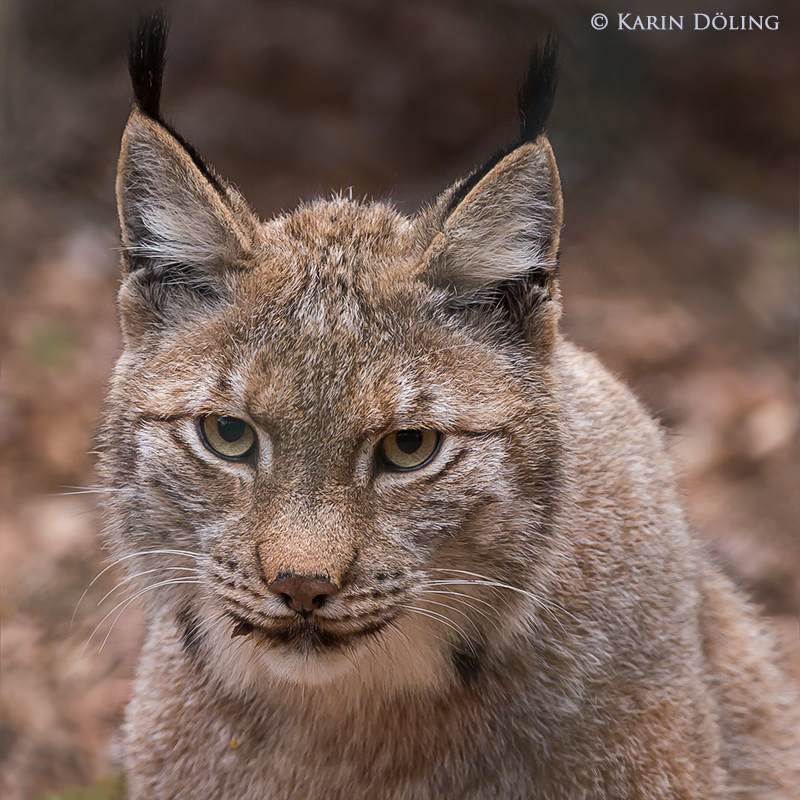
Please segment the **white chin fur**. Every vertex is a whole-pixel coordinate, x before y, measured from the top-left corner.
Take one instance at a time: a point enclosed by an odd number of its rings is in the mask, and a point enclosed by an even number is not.
[[[234,693],[250,691],[270,693],[275,688],[292,686],[313,688],[336,684],[338,691],[360,694],[376,690],[390,695],[400,691],[430,689],[442,685],[447,675],[447,655],[442,648],[440,631],[433,631],[413,618],[402,620],[398,628],[390,627],[345,651],[298,653],[283,647],[257,643],[248,637],[231,638],[232,623],[207,608],[203,626],[206,655],[205,663],[219,681]]]

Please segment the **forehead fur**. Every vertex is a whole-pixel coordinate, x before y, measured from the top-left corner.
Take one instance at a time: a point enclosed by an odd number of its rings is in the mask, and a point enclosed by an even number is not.
[[[377,298],[383,297],[409,273],[418,254],[412,221],[384,203],[358,203],[339,197],[332,200],[319,200],[302,206],[293,212],[266,223],[263,227],[265,261],[257,267],[255,277],[266,279],[265,291],[287,292],[293,296],[298,292],[318,292],[324,295],[337,288],[341,291],[351,290]]]
[[[243,280],[235,303],[220,321],[225,329],[233,324],[238,331],[240,362],[246,373],[243,387],[250,408],[271,409],[304,408],[307,417],[332,414],[340,420],[352,416],[392,416],[401,412],[413,413],[433,401],[431,384],[439,380],[436,394],[447,388],[443,376],[451,368],[460,375],[458,382],[463,390],[465,366],[485,378],[505,372],[498,354],[476,348],[465,354],[466,333],[441,315],[436,291],[418,277],[420,249],[412,221],[384,203],[362,204],[338,198],[329,201],[319,200],[264,225],[264,258]]]
[[[419,336],[432,316],[437,316],[436,303],[431,301],[437,293],[417,277],[419,254],[412,221],[383,203],[362,204],[338,198],[329,201],[319,200],[264,224],[261,248],[251,269],[238,276],[232,304],[223,313],[226,327],[233,324],[241,347],[250,354],[259,349],[268,365],[291,363],[296,373],[340,374],[356,361],[371,363],[379,353],[413,351],[417,355],[425,349]]]

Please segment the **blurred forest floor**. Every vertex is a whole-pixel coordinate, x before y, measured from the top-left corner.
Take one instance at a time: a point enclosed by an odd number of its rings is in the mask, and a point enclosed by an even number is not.
[[[173,29],[164,95],[166,114],[218,171],[235,182],[264,217],[321,192],[353,186],[356,196],[390,197],[408,212],[480,162],[514,134],[514,90],[532,39],[550,22],[562,32],[564,73],[550,132],[564,181],[566,222],[561,252],[565,330],[629,382],[668,430],[692,524],[725,566],[774,620],[784,661],[799,680],[798,605],[799,541],[797,366],[798,332],[798,10],[794,3],[739,2],[735,13],[780,14],[778,32],[640,34],[590,29],[591,8],[581,3],[450,0],[390,4],[360,0],[220,3],[172,2]],[[123,55],[136,2],[30,0],[3,6],[4,130],[2,217],[2,513],[2,704],[0,792],[5,800],[110,797],[117,791],[116,736],[137,656],[143,622],[136,603],[127,608],[100,652],[110,619],[85,646],[96,624],[126,595],[124,588],[97,606],[119,577],[106,572],[91,586],[70,627],[72,610],[104,564],[91,451],[105,386],[120,345],[113,300],[118,280],[113,184],[117,148],[130,103]],[[719,10],[700,0],[684,13]],[[641,1],[632,5],[643,15],[657,6]],[[631,10],[611,0],[604,13]],[[94,786],[71,794],[67,786]]]

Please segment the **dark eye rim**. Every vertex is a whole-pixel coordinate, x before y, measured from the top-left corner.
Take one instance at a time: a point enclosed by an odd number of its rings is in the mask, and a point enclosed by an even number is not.
[[[376,466],[383,471],[397,473],[405,473],[417,471],[428,465],[439,453],[444,436],[439,430],[433,430],[436,435],[436,443],[431,453],[424,461],[417,465],[412,467],[400,467],[391,462],[386,455],[384,449],[384,442],[387,437],[400,431],[395,431],[382,437],[376,449]],[[432,430],[429,428],[406,428],[402,430]]]
[[[206,419],[213,416],[220,417],[233,416],[229,414],[206,414],[195,419],[195,426],[202,442],[206,448],[217,457],[227,461],[240,463],[254,462],[256,453],[258,449],[259,438],[253,426],[245,420],[235,416],[234,419],[238,419],[245,423],[245,425],[253,431],[253,442],[248,450],[240,456],[230,456],[222,453],[212,446],[208,440],[204,430],[203,424]]]

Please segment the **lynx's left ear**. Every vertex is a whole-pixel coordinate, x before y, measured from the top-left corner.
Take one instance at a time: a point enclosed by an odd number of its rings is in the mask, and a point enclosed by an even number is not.
[[[161,118],[159,106],[166,45],[167,27],[159,14],[143,19],[131,47],[129,63],[136,104],[124,132],[117,176],[117,196],[123,247],[123,268],[127,274],[142,272],[149,286],[160,285],[159,296],[161,303],[180,301],[179,293],[212,294],[220,287],[222,272],[243,266],[251,249],[257,222],[240,195],[221,181],[186,142]]]
[[[533,54],[527,79],[520,93],[520,139],[497,154],[483,166],[445,192],[420,221],[427,229],[428,246],[423,258],[425,278],[432,284],[451,288],[456,305],[504,313],[533,333],[553,326],[558,317],[556,272],[558,247],[563,215],[560,180],[550,144],[542,132],[553,103],[555,88],[556,46],[551,38],[544,47]]]

